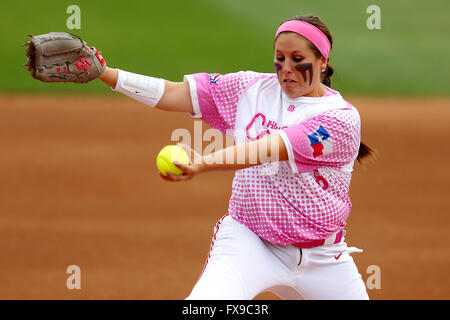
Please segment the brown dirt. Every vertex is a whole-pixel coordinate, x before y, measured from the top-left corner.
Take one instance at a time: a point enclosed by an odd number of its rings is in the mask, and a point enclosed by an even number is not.
[[[193,129],[192,119],[187,115],[152,110],[131,100],[118,96],[76,96],[10,95],[0,97],[0,139],[2,149],[0,159],[0,299],[183,299],[188,295],[202,268],[216,220],[226,213],[233,172],[204,174],[187,183],[171,184],[159,178],[154,157],[164,145],[169,144],[172,131],[177,128]],[[450,203],[449,199],[450,161],[448,122],[450,118],[450,99],[415,99],[354,97],[349,99],[360,111],[363,121],[363,140],[378,150],[378,161],[356,166],[351,191],[354,206],[348,222],[346,242],[366,250],[354,257],[365,282],[371,274],[365,272],[370,265],[378,265],[381,271],[381,289],[368,290],[371,299],[450,299],[450,281],[448,275],[450,260]],[[81,269],[81,290],[67,290],[66,285],[66,267],[77,264]],[[273,294],[261,294],[258,298],[273,299]]]

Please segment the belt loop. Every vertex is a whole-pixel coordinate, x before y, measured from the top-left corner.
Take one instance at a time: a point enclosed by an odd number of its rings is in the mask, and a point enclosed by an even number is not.
[[[341,242],[344,232],[343,229],[341,229],[336,236],[336,238],[334,242],[334,244],[336,244],[340,242]]]
[[[335,244],[341,241],[342,237],[343,229],[340,230],[334,233],[324,241],[324,245],[328,245]]]

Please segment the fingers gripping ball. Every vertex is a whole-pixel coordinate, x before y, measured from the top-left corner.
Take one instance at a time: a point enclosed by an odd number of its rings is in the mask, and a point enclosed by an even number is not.
[[[177,167],[175,166],[174,161],[178,161],[179,163],[187,165],[190,161],[188,153],[182,148],[176,145],[168,145],[163,148],[159,153],[157,157],[157,166],[160,172],[165,176],[167,171],[174,174],[178,175],[182,175],[183,172]]]

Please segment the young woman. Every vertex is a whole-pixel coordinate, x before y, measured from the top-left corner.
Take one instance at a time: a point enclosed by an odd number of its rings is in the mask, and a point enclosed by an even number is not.
[[[223,75],[202,73],[185,76],[184,82],[176,83],[135,74],[116,69],[107,68],[99,78],[117,91],[162,110],[188,112],[224,133],[233,134],[236,145],[205,156],[188,165],[176,164],[185,173],[180,176],[169,174],[160,176],[169,181],[185,181],[193,178],[198,174],[214,170],[236,170],[227,214],[218,221],[205,266],[188,299],[251,299],[263,291],[271,291],[285,299],[368,299],[364,283],[350,254],[359,249],[346,247],[344,229],[351,207],[349,188],[354,161],[370,154],[371,150],[360,141],[360,117],[357,110],[342,98],[338,92],[330,88],[330,78],[334,70],[328,63],[332,40],[329,30],[319,18],[312,16],[298,16],[281,24],[274,37],[274,59],[276,74],[241,72]],[[272,150],[271,157],[262,157],[260,150]],[[256,161],[250,161],[256,155]]]

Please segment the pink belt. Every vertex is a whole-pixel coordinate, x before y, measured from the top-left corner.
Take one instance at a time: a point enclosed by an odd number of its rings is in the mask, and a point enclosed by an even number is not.
[[[340,243],[344,234],[344,229],[341,229],[341,230],[332,234],[331,236],[324,240],[317,240],[292,244],[291,245],[296,247],[299,248],[311,248],[320,246],[325,245]]]

